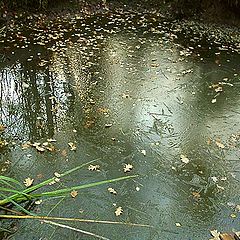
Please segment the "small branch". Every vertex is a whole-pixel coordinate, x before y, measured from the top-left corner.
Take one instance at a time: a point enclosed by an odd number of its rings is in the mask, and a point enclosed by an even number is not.
[[[104,237],[93,233],[91,232],[90,232],[76,228],[66,225],[57,223],[50,221],[45,220],[42,222],[49,224],[57,226],[63,228],[71,230],[82,233],[83,234],[84,234],[95,237],[96,238],[104,240],[111,240],[109,239]]]
[[[133,223],[119,222],[114,221],[98,220],[88,219],[70,218],[59,217],[41,216],[32,216],[26,215],[22,216],[14,215],[0,215],[0,220],[1,218],[8,219],[28,219],[45,220],[54,220],[67,221],[71,221],[89,223],[93,223],[108,224],[125,225],[129,226],[144,227],[153,227],[150,225]]]

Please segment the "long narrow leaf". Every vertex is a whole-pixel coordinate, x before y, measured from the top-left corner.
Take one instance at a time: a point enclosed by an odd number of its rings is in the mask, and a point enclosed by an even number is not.
[[[32,213],[27,210],[13,200],[8,198],[6,195],[2,194],[0,194],[0,195],[6,199],[10,200],[8,201],[10,202],[14,205],[16,206],[22,211],[29,215],[33,216],[36,215]]]
[[[48,179],[38,184],[28,188],[22,191],[23,194],[30,193],[42,187],[47,185],[55,180],[55,177]],[[98,160],[99,159],[95,159],[95,160],[90,161],[74,168],[67,171],[61,174],[61,177],[71,174],[71,173],[80,169]],[[8,197],[8,199],[20,199],[24,200],[26,199],[22,198],[18,193]],[[1,200],[0,201],[0,205],[3,205],[9,202],[9,200],[5,199]]]
[[[20,183],[20,182],[15,179],[1,175],[0,178],[0,180],[3,180],[14,183],[22,187],[24,186]]]
[[[78,186],[76,186],[68,188],[61,189],[53,191],[41,193],[42,194],[32,194],[31,196],[35,198],[45,196],[52,196],[63,195],[69,193],[74,190],[78,190],[88,188],[94,187],[100,185],[114,182],[123,180],[127,180],[128,179],[137,177],[139,175],[133,175],[131,176],[126,176],[113,179],[100,181],[98,182],[91,183]]]

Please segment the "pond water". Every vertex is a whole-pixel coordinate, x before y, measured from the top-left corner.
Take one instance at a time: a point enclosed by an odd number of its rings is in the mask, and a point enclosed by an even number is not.
[[[137,178],[79,191],[76,197],[46,199],[39,205],[34,206],[32,211],[43,216],[53,216],[129,222],[153,225],[153,228],[68,222],[67,225],[98,234],[110,239],[210,239],[209,230],[215,229],[225,231],[239,230],[240,130],[239,120],[240,112],[240,45],[234,44],[230,38],[235,34],[222,33],[221,29],[205,27],[199,23],[191,23],[165,22],[157,13],[136,13],[131,11],[102,14],[87,17],[73,16],[69,18],[44,19],[44,15],[29,17],[25,21],[19,17],[9,23],[7,34],[1,38],[1,125],[6,127],[1,136],[9,144],[1,151],[0,166],[1,174],[13,177],[23,182],[27,177],[34,178],[34,184],[53,176],[54,172],[62,172],[94,159],[100,167],[100,171],[89,171],[87,167],[69,176],[64,181],[47,188],[54,189],[64,186],[71,186],[134,174],[138,174]],[[18,229],[10,239],[92,239],[93,237],[65,229],[31,220],[19,221],[1,220],[0,228]],[[131,164],[134,168],[128,173],[123,173],[124,164]],[[119,216],[115,216],[114,212],[120,205],[124,212]],[[108,186],[114,188],[118,194],[112,195],[107,190]],[[28,142],[35,143],[36,147],[29,147]],[[37,151],[37,143],[43,143]]]

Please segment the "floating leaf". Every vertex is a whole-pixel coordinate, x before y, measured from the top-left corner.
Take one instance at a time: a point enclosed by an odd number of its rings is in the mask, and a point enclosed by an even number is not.
[[[28,178],[27,177],[24,181],[24,184],[26,187],[30,187],[33,183],[34,179]]]
[[[93,171],[100,171],[100,166],[98,165],[89,165],[88,168],[88,170]]]
[[[115,215],[118,216],[120,216],[123,212],[123,211],[122,207],[118,207],[115,211]]]
[[[181,161],[186,164],[189,163],[189,160],[185,155],[181,154],[180,157]]]
[[[219,148],[224,149],[225,148],[224,144],[221,143],[219,139],[217,139],[216,142],[216,144]]]
[[[71,151],[75,151],[77,147],[76,146],[73,142],[69,142],[68,144],[70,148]]]
[[[112,188],[108,188],[107,190],[111,193],[115,195],[117,194],[116,190]]]
[[[125,164],[124,167],[124,169],[123,169],[125,173],[128,172],[129,172],[133,169],[133,165],[129,164]]]
[[[72,191],[71,191],[70,195],[74,198],[78,195],[78,191],[74,190]]]
[[[146,150],[141,150],[141,152],[145,157],[146,155]]]

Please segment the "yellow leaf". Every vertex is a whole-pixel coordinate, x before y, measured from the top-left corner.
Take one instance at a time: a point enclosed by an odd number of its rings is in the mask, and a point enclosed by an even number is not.
[[[122,207],[118,207],[115,211],[115,215],[118,216],[120,216],[123,212],[123,211]]]
[[[216,145],[220,148],[224,149],[225,148],[224,144],[221,143],[219,139],[216,140]]]
[[[115,195],[117,194],[116,190],[112,188],[108,188],[107,190],[111,193]]]
[[[124,169],[123,169],[125,173],[128,172],[129,172],[133,169],[133,165],[129,164],[125,164],[124,167]]]
[[[88,168],[88,170],[93,171],[100,171],[99,168],[101,167],[98,165],[89,165]]]
[[[180,157],[182,162],[186,164],[189,163],[189,160],[185,155],[181,154]]]
[[[26,187],[30,187],[33,183],[34,179],[28,178],[27,177],[24,181],[24,184]]]
[[[70,148],[71,151],[75,151],[77,147],[76,146],[73,142],[69,142],[68,144]]]

